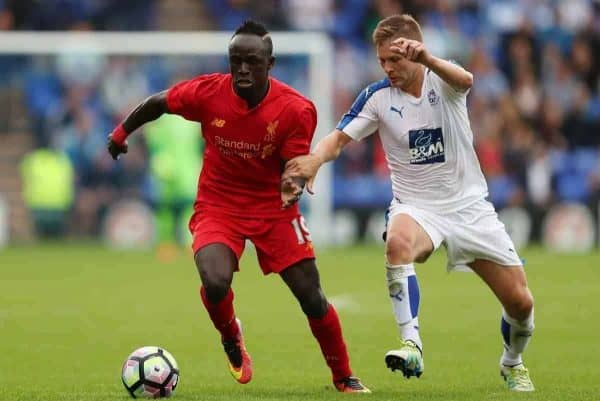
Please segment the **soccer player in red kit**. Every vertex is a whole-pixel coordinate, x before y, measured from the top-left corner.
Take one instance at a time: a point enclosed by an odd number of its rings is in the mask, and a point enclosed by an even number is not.
[[[247,20],[235,32],[229,44],[230,74],[207,74],[178,84],[145,100],[109,135],[108,150],[115,159],[127,151],[127,136],[145,123],[154,120],[165,113],[177,114],[189,120],[200,122],[206,144],[203,166],[199,179],[198,192],[189,226],[193,236],[194,259],[202,282],[200,292],[203,303],[215,327],[220,333],[231,374],[240,384],[249,382],[252,375],[252,362],[245,347],[239,320],[234,311],[231,283],[247,238],[254,243],[263,274],[278,273],[297,299],[308,320],[312,332],[332,373],[334,385],[340,392],[370,392],[352,373],[338,315],[322,291],[310,236],[296,202],[301,192],[296,189],[305,185],[303,181],[291,183],[281,179],[285,162],[297,156],[308,154],[317,119],[314,105],[295,90],[268,75],[274,63],[271,38],[263,25]]]

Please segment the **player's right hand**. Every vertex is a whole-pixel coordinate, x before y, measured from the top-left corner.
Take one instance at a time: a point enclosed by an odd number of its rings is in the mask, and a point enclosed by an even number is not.
[[[308,155],[298,156],[288,161],[285,166],[284,176],[289,177],[302,177],[307,180],[306,187],[307,191],[311,194],[314,194],[313,187],[314,180],[318,170],[322,163],[317,156],[310,154]]]
[[[431,57],[428,51],[422,42],[415,40],[399,37],[401,38],[394,39],[391,43],[390,50],[395,53],[399,54],[407,58],[408,60],[426,65],[430,62]]]
[[[123,144],[119,144],[115,142],[112,138],[112,133],[108,135],[107,148],[111,156],[114,160],[118,160],[120,156],[120,154],[124,154],[128,152],[128,146],[127,141],[123,142]]]

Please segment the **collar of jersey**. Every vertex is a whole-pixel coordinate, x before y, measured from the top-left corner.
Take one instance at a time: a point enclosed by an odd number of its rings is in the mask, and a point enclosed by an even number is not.
[[[425,92],[428,70],[429,69],[425,68],[422,85],[421,90],[421,94],[419,98],[417,98],[405,92],[398,88],[398,89],[407,100],[412,104],[418,105],[419,104],[423,101],[424,97],[424,92]]]

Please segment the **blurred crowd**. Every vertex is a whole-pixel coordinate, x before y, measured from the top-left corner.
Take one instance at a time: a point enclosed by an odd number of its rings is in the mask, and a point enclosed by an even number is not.
[[[426,46],[434,55],[459,62],[474,74],[474,85],[469,96],[470,117],[477,151],[490,188],[490,200],[499,208],[521,205],[540,217],[550,205],[563,201],[575,201],[592,205],[600,199],[600,1],[589,0],[259,0],[203,0],[202,5],[207,18],[199,30],[232,30],[248,17],[263,21],[270,30],[324,31],[335,41],[335,90],[333,96],[335,118],[341,117],[364,86],[382,77],[369,36],[380,19],[396,13],[411,13],[421,22]],[[81,233],[93,233],[104,208],[119,197],[134,194],[152,205],[160,204],[162,184],[152,163],[154,149],[139,135],[138,140],[143,146],[133,146],[121,164],[114,164],[103,151],[106,134],[132,107],[149,94],[165,88],[176,81],[203,72],[227,69],[225,57],[172,58],[148,57],[107,57],[91,54],[76,56],[66,53],[47,57],[0,57],[1,80],[11,80],[22,86],[37,147],[55,149],[67,155],[73,168],[76,184],[73,207]],[[40,1],[0,0],[0,29],[35,30],[158,30],[157,0],[68,0]],[[334,199],[336,207],[366,210],[386,207],[391,195],[386,162],[376,135],[364,141],[350,144],[335,165]],[[273,74],[307,93],[307,60],[300,56],[281,58]],[[177,198],[182,202],[194,194],[187,193]]]
[[[156,27],[156,2],[151,0],[47,0],[0,0],[0,30],[35,30],[54,31],[81,28],[100,30],[108,30],[131,31],[152,29]]]

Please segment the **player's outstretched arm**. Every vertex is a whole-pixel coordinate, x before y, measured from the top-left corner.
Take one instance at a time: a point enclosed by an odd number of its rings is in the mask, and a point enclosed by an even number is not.
[[[307,189],[309,193],[314,194],[313,187],[314,180],[320,166],[325,163],[336,159],[339,155],[344,146],[350,142],[352,138],[340,130],[336,129],[319,141],[311,154],[296,157],[288,161],[286,164],[283,178],[290,177],[301,177],[307,179]]]
[[[168,112],[168,108],[166,98],[167,91],[163,91],[149,97],[141,103],[126,117],[124,121],[109,134],[107,146],[109,152],[114,160],[117,160],[120,154],[127,153],[128,144],[126,140],[129,134],[133,133],[137,129],[146,123],[156,119]]]
[[[452,87],[462,92],[468,90],[473,85],[473,75],[460,66],[432,55],[428,52],[423,43],[418,41],[404,38],[399,38],[392,41],[390,50],[412,61],[420,63],[424,65],[434,72],[444,81]]]

